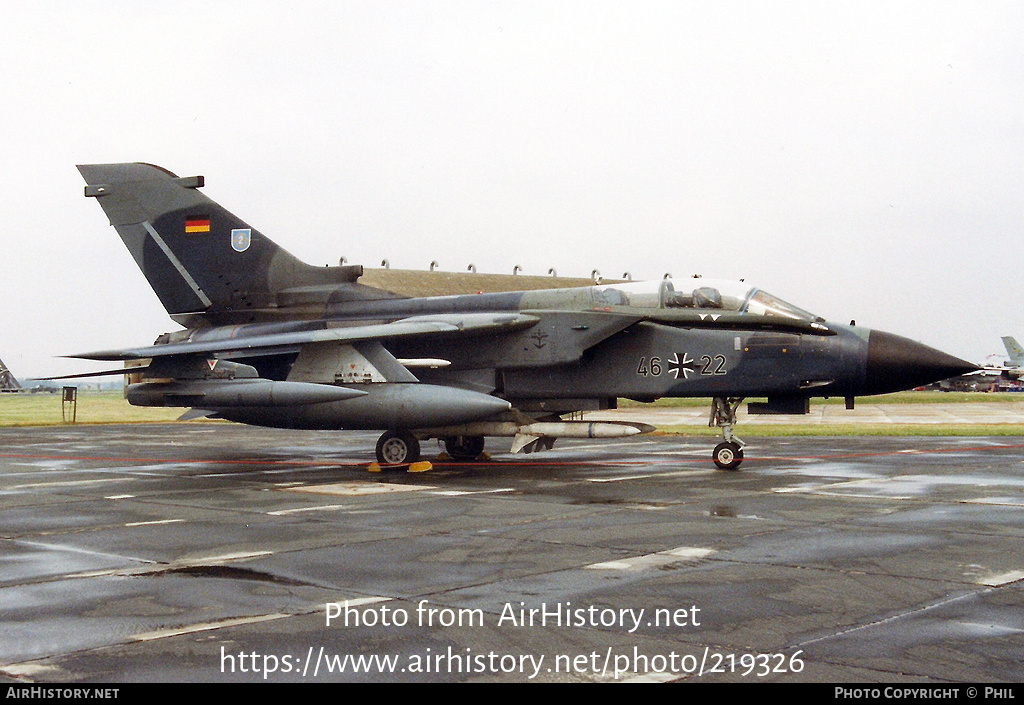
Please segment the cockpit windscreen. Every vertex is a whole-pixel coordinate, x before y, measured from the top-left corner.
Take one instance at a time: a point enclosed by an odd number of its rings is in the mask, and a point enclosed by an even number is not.
[[[595,303],[603,305],[627,306],[643,308],[718,310],[767,316],[774,316],[809,321],[821,320],[814,315],[762,290],[737,281],[695,279],[676,281],[669,278],[658,281],[634,282],[593,287]]]

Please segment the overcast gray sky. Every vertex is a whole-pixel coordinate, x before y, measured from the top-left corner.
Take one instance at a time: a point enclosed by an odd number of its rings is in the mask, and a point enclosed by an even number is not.
[[[432,259],[448,270],[548,272],[586,276],[595,268],[605,275],[741,277],[828,319],[882,328],[975,361],[1002,350],[1000,335],[1024,336],[1024,4],[1017,2],[558,2],[427,1],[57,2],[6,3],[0,47],[0,196],[3,252],[0,291],[0,356],[19,377],[96,370],[97,364],[59,359],[63,353],[149,343],[163,331],[175,329],[96,203],[83,197],[78,163],[143,161],[207,179],[206,193],[296,255],[315,264],[357,263],[426,269]]]

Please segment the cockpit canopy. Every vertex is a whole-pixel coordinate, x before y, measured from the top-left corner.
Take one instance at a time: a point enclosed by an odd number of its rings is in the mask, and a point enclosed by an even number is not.
[[[818,317],[762,290],[739,281],[694,279],[675,281],[669,277],[659,281],[648,281],[594,286],[593,293],[596,304],[608,306],[627,306],[641,308],[719,310],[730,312],[767,316],[775,316],[812,322],[823,320]]]

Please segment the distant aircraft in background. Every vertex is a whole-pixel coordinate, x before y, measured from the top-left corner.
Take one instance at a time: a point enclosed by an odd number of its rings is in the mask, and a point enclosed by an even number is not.
[[[1017,342],[1015,338],[1008,336],[1003,336],[1002,340],[1007,351],[1009,358],[1006,371],[1011,379],[1020,379],[1024,374],[1024,348]]]
[[[21,391],[21,386],[17,380],[4,363],[0,359],[0,392],[16,392]]]
[[[37,384],[26,387],[19,383],[6,365],[0,359],[0,393],[34,393],[41,392],[56,393],[60,391],[60,387],[52,384]]]
[[[1009,357],[1005,364],[984,364],[976,371],[938,382],[935,386],[944,391],[1013,391],[1021,388],[1019,382],[1024,375],[1024,348],[1012,336],[1003,336],[1002,340]]]

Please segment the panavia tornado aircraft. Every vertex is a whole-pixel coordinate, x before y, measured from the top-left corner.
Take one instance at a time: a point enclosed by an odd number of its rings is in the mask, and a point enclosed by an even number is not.
[[[740,402],[747,397],[768,398],[749,409],[758,413],[806,414],[811,396],[854,397],[907,389],[972,370],[977,366],[905,338],[861,327],[828,322],[747,283],[696,279],[606,283],[535,277],[366,270],[361,266],[316,267],[302,262],[200,192],[204,177],[182,177],[147,163],[78,166],[87,184],[84,195],[96,198],[172,318],[186,329],[163,335],[151,346],[79,354],[74,357],[134,364],[126,394],[134,405],[192,407],[186,415],[206,415],[254,425],[307,429],[383,430],[375,452],[381,464],[410,464],[419,458],[421,439],[441,438],[453,459],[475,459],[484,449],[484,436],[513,437],[512,452],[550,448],[556,438],[620,437],[654,429],[643,424],[574,421],[575,412],[615,408],[618,398],[652,401],[662,397],[712,397],[711,425],[719,426],[724,437],[712,455],[719,468],[735,469],[743,458],[742,442],[732,432]]]

